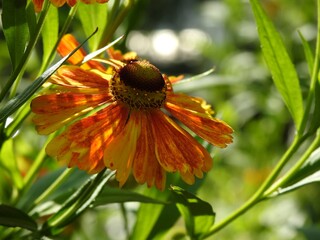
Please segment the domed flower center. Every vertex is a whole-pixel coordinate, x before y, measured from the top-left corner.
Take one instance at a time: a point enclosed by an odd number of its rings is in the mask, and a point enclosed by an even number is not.
[[[132,61],[123,67],[116,73],[111,82],[111,91],[116,100],[122,102],[126,104],[131,108],[137,109],[141,109],[160,108],[165,100],[166,94],[166,85],[165,81],[160,72],[155,66],[146,61]]]

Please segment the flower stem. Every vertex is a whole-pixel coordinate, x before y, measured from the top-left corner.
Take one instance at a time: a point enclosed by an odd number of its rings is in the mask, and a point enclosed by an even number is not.
[[[232,222],[247,211],[258,203],[264,200],[264,193],[268,188],[275,180],[280,173],[283,168],[300,146],[303,141],[304,141],[305,137],[300,137],[296,135],[292,143],[280,160],[268,177],[263,183],[259,189],[254,193],[252,197],[248,200],[241,206],[227,217],[217,224],[213,225],[207,233],[203,235],[203,238],[209,237],[223,228]]]
[[[267,197],[286,183],[291,177],[295,175],[295,174],[302,166],[313,152],[318,146],[319,148],[320,140],[320,130],[319,128],[316,137],[312,143],[299,160],[293,167],[291,167],[289,171],[280,179],[268,189],[265,191],[264,196],[265,197]]]
[[[302,135],[305,130],[308,121],[310,116],[309,113],[314,99],[315,89],[318,79],[319,68],[320,56],[320,0],[318,0],[317,3],[317,20],[318,24],[317,29],[317,36],[316,49],[314,61],[313,70],[312,74],[311,79],[310,87],[306,103],[306,105],[303,117],[300,125],[298,131],[298,135]]]

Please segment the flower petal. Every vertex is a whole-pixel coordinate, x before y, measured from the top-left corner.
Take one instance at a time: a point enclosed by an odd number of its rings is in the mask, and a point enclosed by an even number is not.
[[[31,104],[31,108],[34,113],[36,113],[32,120],[36,124],[37,130],[39,134],[49,134],[58,129],[64,125],[72,121],[76,118],[91,110],[95,107],[100,105],[106,103],[111,100],[112,96],[108,94],[97,94],[93,95],[87,94],[61,93],[63,94],[55,94],[43,95],[36,98],[32,100]]]
[[[35,12],[37,12],[37,13],[41,11],[42,9],[44,0],[33,0],[34,8]]]
[[[133,165],[133,174],[137,182],[141,184],[147,182],[148,188],[155,184],[158,189],[163,190],[165,186],[166,178],[166,174],[163,168],[162,168],[157,160],[155,153],[155,145],[154,138],[152,132],[152,128],[150,124],[151,119],[148,113],[140,113],[141,123],[141,131],[140,135],[138,139],[137,147],[135,153]]]
[[[150,119],[151,119],[153,134],[155,138],[156,154],[158,160],[161,166],[168,172],[180,172],[188,184],[192,184],[194,182],[194,178],[190,177],[190,174],[198,177],[202,177],[202,171],[208,171],[212,165],[212,160],[209,154],[192,136],[179,126],[171,119],[159,110],[157,110],[152,112]]]
[[[67,0],[68,5],[72,7],[77,3],[77,0]]]
[[[80,45],[78,41],[76,40],[74,36],[70,34],[67,34],[63,36],[57,48],[58,53],[63,57],[64,57],[67,55],[77,47]],[[86,55],[85,49],[81,48],[73,54],[68,60],[71,64],[77,65],[78,64],[83,60]]]
[[[41,114],[36,114],[33,118],[32,120],[36,126],[36,129],[39,134],[43,135],[47,135],[61,128],[67,124],[71,122],[80,116],[92,110],[92,108],[85,108],[84,110],[82,106],[73,109],[69,109],[62,112],[57,113]]]
[[[62,38],[57,48],[58,53],[63,57],[64,57],[80,45],[79,43],[72,34],[67,34],[62,37]],[[84,58],[87,54],[83,48],[81,48],[75,52],[68,60],[68,62],[74,65],[80,64]],[[97,69],[103,71],[105,70],[104,66],[100,63],[95,61],[89,61],[84,64],[81,67],[85,69]],[[75,1],[71,1],[69,0],[68,3],[71,7],[72,6],[77,2]],[[64,0],[65,3],[66,0]]]
[[[63,66],[58,69],[58,70],[56,74],[52,75],[48,80],[52,83],[71,88],[98,88],[102,90],[109,91],[109,83],[107,79],[103,78],[99,75],[91,71],[85,70],[79,67],[75,66]]]
[[[206,109],[206,106],[202,107],[203,102],[198,102],[194,101],[194,98],[190,98],[189,96],[180,94],[173,95],[168,95],[167,100],[165,104],[165,108],[176,118],[198,135],[202,138],[214,145],[223,148],[233,141],[231,135],[233,132],[232,128],[222,121],[212,117],[207,113],[210,109]],[[177,101],[179,95],[184,100]]]
[[[106,146],[105,150],[104,159],[105,165],[109,168],[113,170],[117,170],[116,179],[119,181],[120,187],[124,185],[130,173],[135,154],[137,143],[141,130],[141,115],[134,112],[132,112],[124,128],[121,133],[117,136]]]
[[[116,104],[112,104],[107,107],[99,111],[95,114],[86,118],[80,120],[70,126],[60,135],[56,137],[47,145],[46,150],[47,154],[54,157],[56,156],[58,160],[64,162],[70,167],[77,167],[90,173],[96,173],[105,167],[103,160],[104,147],[118,135],[123,129],[128,116],[128,109],[122,107]]]
[[[50,0],[50,1],[54,6],[59,7],[63,6],[66,2],[66,0]]]
[[[113,97],[109,94],[92,94],[70,93],[63,93],[59,94],[55,94],[43,95],[39,96],[32,100],[31,104],[31,108],[33,112],[39,114],[56,113],[64,111],[69,109],[73,109],[82,106],[84,110],[84,108],[96,106],[109,101]]]

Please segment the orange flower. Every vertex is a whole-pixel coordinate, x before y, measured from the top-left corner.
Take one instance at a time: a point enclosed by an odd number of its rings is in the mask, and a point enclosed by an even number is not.
[[[50,1],[54,6],[59,7],[63,6],[66,3],[71,7],[75,5],[76,4],[78,0],[50,0]],[[32,0],[34,5],[35,12],[40,12],[42,9],[43,4],[44,0]],[[82,2],[87,4],[91,4],[96,2],[99,3],[105,3],[109,1],[110,0],[79,0]]]
[[[49,134],[67,125],[66,129],[49,143],[45,149],[48,154],[64,162],[70,167],[77,167],[90,173],[97,173],[106,167],[116,171],[116,178],[122,187],[131,173],[139,184],[146,183],[149,187],[154,185],[159,189],[165,189],[166,172],[179,172],[183,180],[189,184],[194,184],[195,177],[202,178],[204,172],[209,171],[212,166],[212,160],[210,155],[203,146],[192,137],[189,132],[179,125],[174,119],[178,120],[199,136],[214,145],[223,148],[232,142],[232,128],[222,121],[211,116],[212,112],[211,108],[203,99],[189,96],[181,93],[175,93],[172,88],[172,82],[177,82],[180,78],[168,77],[160,72],[155,66],[145,60],[140,60],[134,52],[123,55],[118,51],[111,50],[109,54],[112,58],[101,61],[111,63],[112,67],[107,69],[99,62],[91,61],[81,66],[62,66],[49,80],[54,86],[49,93],[35,98],[31,104],[31,108],[35,115],[33,119],[39,134]],[[78,44],[71,34],[63,38],[58,51],[64,55],[70,49]],[[84,51],[80,50],[69,60],[73,63],[79,63],[85,55]]]

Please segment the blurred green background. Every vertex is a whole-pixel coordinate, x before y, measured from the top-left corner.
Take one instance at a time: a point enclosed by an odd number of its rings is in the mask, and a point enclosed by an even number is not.
[[[253,194],[282,155],[291,141],[294,129],[291,118],[274,85],[262,56],[256,27],[249,2],[245,0],[172,0],[152,1],[143,0],[138,1],[126,20],[117,30],[116,37],[126,33],[126,37],[119,47],[123,50],[134,50],[142,57],[149,60],[163,72],[172,75],[183,74],[187,77],[201,73],[215,66],[215,70],[213,74],[195,81],[178,85],[175,90],[187,92],[191,95],[204,97],[213,107],[217,117],[221,118],[234,128],[234,143],[225,149],[213,149],[214,167],[206,176],[197,195],[212,205],[217,215],[217,221],[221,220],[238,207]],[[320,184],[318,183],[303,188],[295,192],[259,204],[210,239],[245,240],[278,240],[304,239],[313,240],[320,239]],[[316,35],[316,0],[262,0],[263,6],[282,36],[288,51],[300,77],[302,89],[307,89],[310,77],[298,32],[299,30],[314,48]],[[66,239],[109,239],[120,240],[124,238],[124,220],[122,216],[120,206],[115,204],[88,212],[65,232]],[[20,159],[22,170],[27,169],[46,139],[37,135],[29,118],[15,139],[16,151]],[[2,32],[0,38],[0,81],[7,79],[10,73],[10,60]],[[40,64],[41,49],[39,45],[39,50],[34,52],[21,85],[21,90],[35,77]],[[128,227],[132,227],[138,204],[126,202]],[[166,236],[166,239],[178,239],[179,232],[183,230],[183,222],[179,221]],[[70,29],[80,40],[85,37],[77,18]],[[46,170],[56,169],[59,164],[48,158]],[[11,190],[2,188],[0,192],[2,196]],[[60,9],[62,13],[69,11],[67,6]]]

